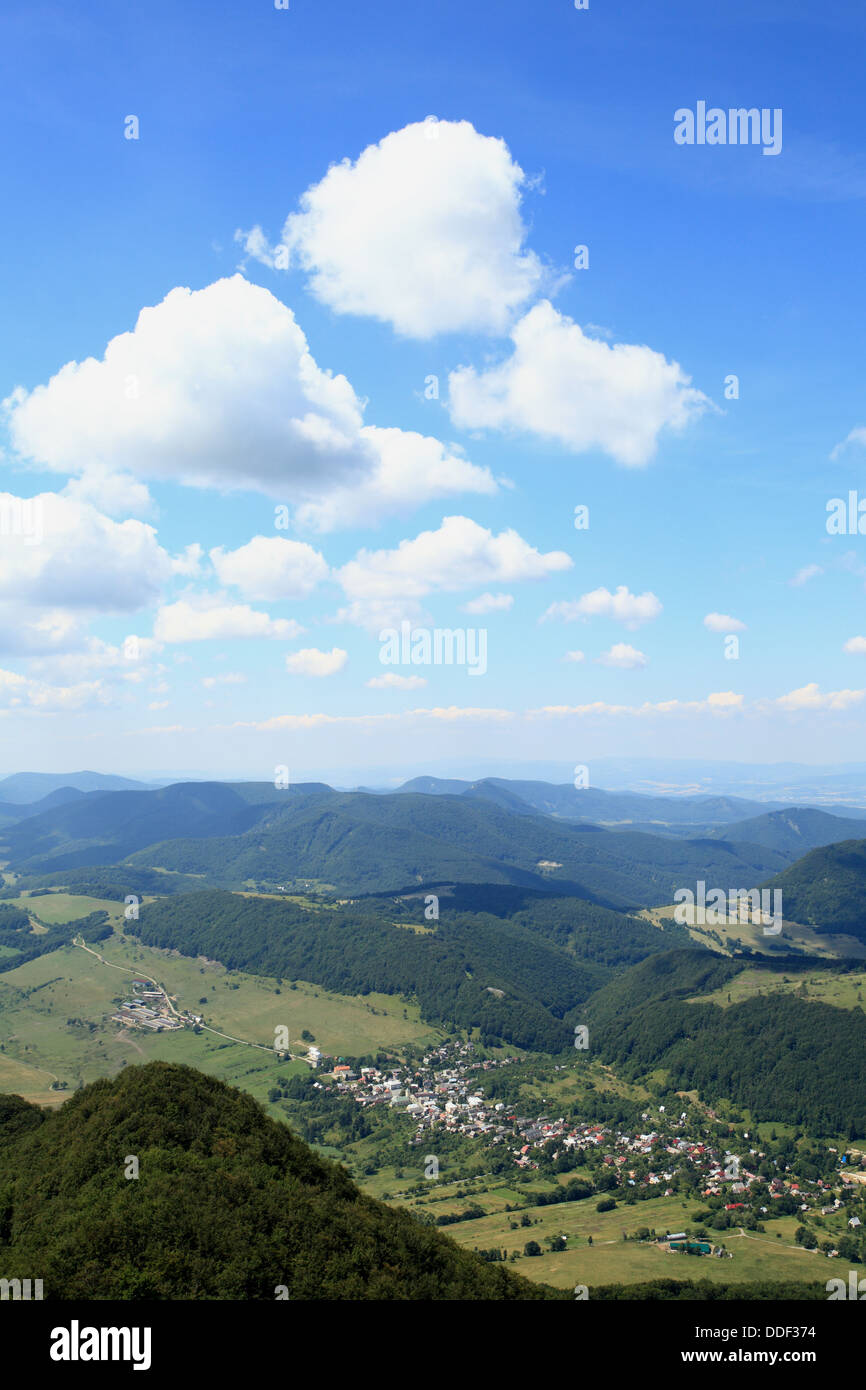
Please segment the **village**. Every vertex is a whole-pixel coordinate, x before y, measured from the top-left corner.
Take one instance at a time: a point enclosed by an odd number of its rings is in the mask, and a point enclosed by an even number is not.
[[[730,1153],[706,1136],[696,1137],[686,1111],[667,1115],[664,1105],[641,1115],[646,1128],[632,1134],[607,1125],[541,1114],[525,1116],[502,1101],[488,1099],[478,1082],[486,1074],[521,1063],[520,1057],[475,1058],[473,1043],[445,1044],[424,1055],[419,1064],[382,1069],[363,1065],[356,1073],[346,1061],[338,1061],[316,1086],[353,1099],[361,1107],[399,1107],[414,1123],[413,1146],[429,1145],[437,1128],[479,1140],[486,1147],[502,1146],[517,1170],[537,1171],[544,1154],[555,1160],[574,1151],[600,1151],[601,1168],[611,1174],[610,1190],[632,1187],[648,1195],[673,1196],[676,1177],[685,1172],[699,1180],[698,1193],[707,1198],[727,1197],[722,1207],[732,1218],[751,1205],[750,1190],[757,1184],[765,1194],[756,1215],[773,1217],[772,1204],[787,1198],[786,1209],[827,1217],[845,1206],[836,1192],[858,1199],[866,1178],[864,1171],[846,1171],[848,1156],[840,1153],[836,1173],[824,1178],[803,1178],[788,1168],[769,1178],[758,1171],[766,1155],[760,1148],[748,1148],[741,1156]],[[681,1232],[663,1237],[666,1247],[675,1253],[720,1254],[722,1250],[704,1242],[694,1244]],[[855,1214],[846,1223],[854,1232],[861,1222]],[[316,1068],[321,1056],[315,1048],[311,1063]]]

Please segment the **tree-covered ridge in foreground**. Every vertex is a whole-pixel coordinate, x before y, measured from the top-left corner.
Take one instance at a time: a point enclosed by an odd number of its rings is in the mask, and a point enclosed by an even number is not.
[[[291,1299],[480,1300],[548,1299],[568,1296],[528,1281],[457,1246],[445,1236],[361,1193],[341,1167],[319,1157],[284,1127],[266,1116],[252,1097],[185,1066],[154,1062],[96,1082],[74,1095],[62,1109],[49,1115],[15,1097],[0,1096],[0,1278],[42,1278],[47,1299],[275,1299],[277,1286],[285,1286]],[[129,1155],[139,1159],[139,1178],[124,1176]]]

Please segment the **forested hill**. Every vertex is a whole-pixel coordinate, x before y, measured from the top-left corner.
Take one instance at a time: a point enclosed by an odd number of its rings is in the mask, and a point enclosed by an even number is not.
[[[790,921],[812,926],[816,932],[846,934],[866,943],[866,840],[847,840],[813,850],[770,881],[770,887],[782,889],[784,916]]]
[[[437,1024],[480,1029],[483,1036],[535,1050],[559,1052],[574,1040],[567,1016],[612,976],[613,970],[687,937],[682,928],[663,933],[641,921],[574,899],[557,899],[502,889],[479,886],[442,898],[439,923],[424,921],[424,896],[309,908],[298,903],[212,891],[171,897],[143,906],[139,921],[125,924],[144,944],[219,960],[227,967],[272,977],[307,980],[347,995],[379,992],[417,997],[424,1019]],[[418,935],[406,924],[417,924],[424,932]]]
[[[768,992],[723,1007],[694,997],[720,989],[747,964],[744,959],[722,959],[689,949],[648,957],[606,985],[591,998],[586,1009],[592,1047],[632,1080],[664,1068],[673,1090],[695,1090],[710,1104],[725,1098],[749,1110],[756,1120],[774,1120],[805,1127],[811,1134],[866,1138],[866,1018],[860,1009],[846,1009],[770,990],[771,975],[780,965],[749,958],[750,967],[768,971]],[[791,959],[785,967],[796,970],[801,963]]]
[[[834,815],[818,809],[799,807],[773,811],[714,831],[712,837],[764,846],[798,858],[813,849],[851,839],[866,836],[866,819],[856,819]]]
[[[251,1097],[187,1067],[155,1062],[94,1083],[74,1095],[61,1110],[47,1115],[13,1097],[0,1097],[0,1266],[6,1279],[41,1277],[46,1299],[215,1299],[274,1300],[281,1286],[291,1300],[533,1300],[566,1298],[570,1295],[534,1284],[457,1246],[442,1234],[362,1194],[338,1165],[323,1160],[263,1111]],[[130,1154],[139,1160],[138,1178],[124,1176]]]
[[[786,866],[790,857],[771,848],[720,840],[680,838],[566,822],[527,807],[501,806],[488,799],[452,795],[340,793],[320,784],[295,785],[280,792],[271,787],[194,783],[145,792],[93,793],[0,830],[0,850],[14,872],[27,878],[127,863],[136,868],[200,876],[213,886],[239,887],[253,883],[311,882],[345,896],[406,890],[423,884],[464,883],[510,884],[585,897],[617,909],[670,903],[676,888],[700,878],[749,889]]]
[[[380,796],[352,793],[325,799],[294,801],[245,833],[233,837],[177,839],[156,843],[130,856],[133,865],[207,876],[212,883],[235,887],[249,881],[283,882],[287,878],[317,880],[344,894],[399,891],[426,883],[509,883],[561,893],[570,892],[619,908],[669,903],[676,888],[698,878],[751,887],[786,865],[787,857],[771,849],[716,840],[680,840],[640,833],[569,824],[535,813],[518,814],[486,801],[449,796],[402,795]]]

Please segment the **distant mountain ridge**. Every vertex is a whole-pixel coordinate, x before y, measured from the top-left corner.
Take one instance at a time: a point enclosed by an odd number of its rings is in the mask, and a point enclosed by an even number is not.
[[[0,827],[7,824],[12,824],[39,814],[46,810],[77,800],[87,794],[74,788],[65,786],[49,793],[38,801],[17,803],[0,801]]]
[[[663,796],[634,792],[612,791],[596,787],[577,788],[572,784],[553,784],[541,781],[519,781],[497,778],[469,782],[420,776],[397,788],[397,794],[454,795],[487,800],[516,809],[521,805],[556,818],[614,826],[619,825],[645,829],[653,833],[708,834],[715,828],[755,817],[767,810],[767,804],[735,797],[707,796]]]
[[[61,789],[70,788],[82,792],[136,790],[145,790],[148,784],[121,776],[84,771],[75,773],[45,773],[23,772],[13,774],[0,780],[0,802],[19,804],[36,802]]]
[[[52,808],[0,831],[0,838],[11,858],[26,871],[47,871],[118,862],[135,851],[153,843],[176,836],[240,835],[268,812],[267,799],[259,804],[223,783],[189,783],[155,789],[88,792],[70,803]]]
[[[0,830],[0,846],[16,872],[33,876],[129,861],[133,866],[202,876],[214,886],[237,887],[250,883],[312,880],[346,895],[400,891],[448,882],[506,884],[585,897],[616,909],[670,903],[675,887],[708,875],[731,886],[751,887],[786,866],[789,857],[769,848],[724,840],[679,838],[552,817],[521,802],[513,807],[497,786],[494,796],[340,793],[315,782],[279,790],[268,784],[189,783],[151,791],[93,793]]]
[[[811,807],[795,807],[771,812],[713,832],[713,838],[742,841],[757,844],[799,857],[813,849],[854,838],[866,838],[866,817],[861,820],[834,815]]]
[[[36,803],[0,806],[0,850],[15,872],[32,879],[120,864],[196,877],[209,886],[228,888],[299,881],[347,896],[403,891],[451,883],[489,883],[582,897],[621,911],[672,903],[675,890],[703,879],[734,889],[757,887],[815,848],[866,835],[866,821],[832,815],[811,807],[782,808],[753,815],[756,804],[730,797],[667,798],[493,778],[470,783],[424,777],[391,792],[340,792],[321,782],[276,787],[271,783],[190,782],[163,787],[88,791],[58,787]]]

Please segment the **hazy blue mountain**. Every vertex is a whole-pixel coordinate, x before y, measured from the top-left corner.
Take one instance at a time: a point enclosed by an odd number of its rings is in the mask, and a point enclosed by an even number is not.
[[[733,887],[754,885],[786,865],[788,857],[765,847],[710,839],[690,840],[567,822],[524,809],[520,814],[483,798],[398,794],[335,793],[288,800],[268,810],[249,831],[233,837],[172,839],[168,837],[136,852],[135,865],[205,875],[213,883],[231,887],[248,881],[277,883],[298,878],[315,880],[344,894],[387,892],[446,882],[512,884],[587,897],[617,908],[670,903],[675,889],[703,877]]]
[[[7,824],[17,823],[48,810],[80,799],[87,794],[73,787],[61,787],[38,800],[30,803],[22,803],[0,802],[0,827]]]
[[[147,791],[93,792],[2,829],[5,852],[18,867],[27,870],[35,865],[46,870],[116,862],[137,849],[169,836],[242,834],[263,812],[263,808],[251,806],[231,788],[219,783],[194,783]]]
[[[488,778],[472,782],[421,776],[396,789],[401,793],[420,793],[430,795],[462,795],[469,798],[489,800],[516,810],[521,805],[543,814],[563,819],[601,824],[611,828],[619,825],[644,828],[654,833],[709,833],[712,829],[754,817],[767,810],[766,803],[725,796],[658,796],[628,791],[612,791],[596,787],[576,788],[572,783],[556,784],[541,781]]]
[[[91,793],[1,830],[3,852],[17,872],[32,874],[115,863],[130,857],[136,866],[205,876],[210,882],[225,886],[303,878],[315,880],[345,894],[396,891],[434,883],[505,883],[582,896],[619,908],[669,903],[676,888],[700,878],[712,878],[728,887],[751,887],[785,866],[789,857],[770,848],[722,840],[663,837],[622,827],[612,830],[542,814],[522,802],[513,807],[508,788],[495,787],[491,796],[338,793],[321,784],[304,784],[277,791],[269,784],[188,783],[144,792]]]
[[[859,820],[835,815],[810,807],[798,807],[771,812],[714,832],[714,837],[763,845],[798,858],[812,849],[854,838],[866,837],[866,818]]]
[[[146,783],[114,775],[85,771],[76,773],[45,773],[23,772],[10,775],[0,781],[0,802],[18,804],[35,802],[60,789],[71,788],[81,792],[143,790],[147,788]]]

